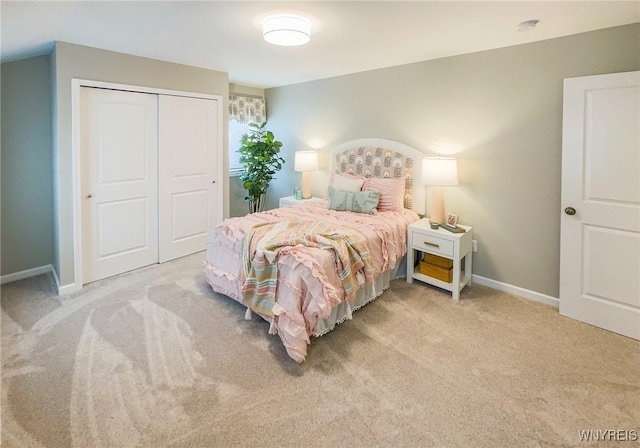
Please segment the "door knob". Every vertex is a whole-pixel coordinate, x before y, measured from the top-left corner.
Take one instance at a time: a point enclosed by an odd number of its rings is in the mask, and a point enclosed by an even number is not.
[[[93,196],[93,194],[88,194],[87,197],[89,199],[91,199]]]
[[[564,210],[566,214],[572,216],[576,214],[576,212],[575,208],[571,207],[568,207]]]

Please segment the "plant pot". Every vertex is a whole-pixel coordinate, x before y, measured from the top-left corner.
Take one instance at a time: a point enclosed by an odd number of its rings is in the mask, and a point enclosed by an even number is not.
[[[264,211],[266,200],[266,192],[262,193],[259,197],[249,200],[248,205],[249,203],[249,213],[253,213],[260,212]]]

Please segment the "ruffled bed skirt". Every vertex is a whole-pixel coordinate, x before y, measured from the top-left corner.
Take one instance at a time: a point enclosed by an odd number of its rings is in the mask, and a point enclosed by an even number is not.
[[[352,304],[344,302],[333,308],[329,318],[318,320],[312,336],[319,337],[333,330],[336,325],[352,318],[352,313],[381,296],[384,291],[389,288],[391,280],[398,278],[405,278],[406,274],[406,254],[395,267],[384,272],[376,278],[374,283],[366,284],[359,288],[356,294],[356,298]],[[229,274],[217,269],[207,262],[205,262],[207,269],[205,269],[207,281],[215,292],[225,295],[235,300],[240,303],[243,303],[236,278],[230,278]],[[262,316],[267,322],[271,322],[271,319]],[[248,317],[251,313],[246,314]]]
[[[366,284],[357,291],[355,300],[350,306],[345,302],[343,302],[333,309],[328,319],[318,320],[313,336],[319,337],[333,330],[336,325],[351,319],[351,313],[371,302],[381,295],[385,290],[389,288],[391,280],[398,278],[404,278],[406,274],[406,256],[404,256],[396,266],[396,267],[386,271],[377,277],[374,283]]]

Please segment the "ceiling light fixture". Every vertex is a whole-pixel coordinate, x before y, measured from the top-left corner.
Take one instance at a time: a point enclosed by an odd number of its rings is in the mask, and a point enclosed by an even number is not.
[[[311,29],[311,25],[310,21],[302,17],[295,15],[275,15],[267,17],[263,21],[263,36],[266,41],[274,45],[287,46],[297,46],[306,44],[310,41]]]
[[[531,20],[529,20],[521,22],[518,26],[518,31],[523,32],[528,31],[534,29],[539,22],[539,20],[535,19]]]

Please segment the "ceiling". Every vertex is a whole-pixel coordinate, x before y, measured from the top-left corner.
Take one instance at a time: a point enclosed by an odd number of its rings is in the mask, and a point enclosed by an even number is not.
[[[6,62],[49,52],[55,40],[227,72],[231,83],[263,88],[285,85],[397,65],[515,45],[632,23],[640,22],[640,1],[617,2],[613,1],[586,2],[524,1],[489,2],[481,1],[295,1],[284,2],[262,1],[126,1],[34,2],[1,0],[1,61]],[[261,19],[275,12],[294,12],[309,18],[313,23],[311,43],[300,47],[278,47],[266,43],[261,37]],[[541,20],[536,29],[519,33],[517,24],[530,19]]]

